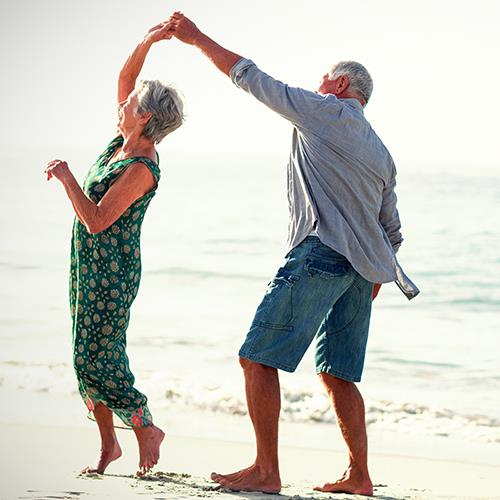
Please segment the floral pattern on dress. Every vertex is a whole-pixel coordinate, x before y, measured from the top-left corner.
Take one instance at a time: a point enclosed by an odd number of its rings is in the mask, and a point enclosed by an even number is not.
[[[129,322],[131,306],[138,292],[141,276],[140,232],[143,219],[150,202],[155,194],[155,189],[134,202],[115,223],[100,233],[90,234],[76,217],[72,236],[70,282],[70,306],[72,318],[73,362],[77,377],[79,391],[90,413],[98,403],[103,403],[110,409],[129,427],[145,426],[153,424],[146,396],[135,388],[135,379],[130,369],[126,349],[126,332]],[[113,155],[124,141],[120,135],[112,141],[90,169],[84,182],[83,188],[86,195],[97,204],[118,176],[133,163],[143,163],[149,168],[158,184],[160,171],[156,163],[146,157],[135,157],[109,163]]]

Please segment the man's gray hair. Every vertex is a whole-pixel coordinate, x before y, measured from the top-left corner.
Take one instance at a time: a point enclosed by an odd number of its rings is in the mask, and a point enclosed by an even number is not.
[[[156,144],[160,143],[163,138],[181,126],[184,118],[183,111],[183,103],[177,91],[172,87],[164,84],[156,80],[141,80],[136,87],[138,101],[137,114],[151,113],[152,115],[145,127],[142,134],[151,141]]]
[[[367,104],[371,95],[373,88],[373,81],[367,69],[360,63],[353,61],[343,61],[334,65],[329,72],[329,79],[332,80],[336,79],[343,75],[347,75],[350,83],[349,88],[354,91],[360,94]]]

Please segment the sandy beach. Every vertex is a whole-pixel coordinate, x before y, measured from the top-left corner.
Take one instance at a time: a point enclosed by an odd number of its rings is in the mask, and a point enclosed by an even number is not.
[[[84,427],[66,427],[61,425],[29,424],[3,424],[0,429],[0,440],[2,447],[0,499],[4,500],[19,499],[76,499],[85,498],[122,499],[151,497],[155,499],[200,498],[228,499],[232,498],[273,499],[355,499],[364,497],[339,494],[325,494],[312,491],[314,485],[333,480],[344,470],[346,456],[343,452],[285,445],[281,445],[281,471],[284,487],[280,495],[272,495],[227,491],[209,480],[210,471],[229,472],[247,466],[254,452],[250,442],[192,437],[167,433],[159,464],[146,479],[134,478],[137,462],[136,442],[132,432],[120,430],[118,435],[124,451],[122,458],[110,465],[105,476],[80,476],[79,471],[96,452],[99,444],[97,432],[89,421]],[[489,499],[500,498],[499,489],[500,465],[469,463],[373,453],[371,457],[371,467],[375,488],[374,497],[381,499]],[[290,429],[283,424],[285,437]]]
[[[284,487],[280,496],[226,491],[208,479],[211,470],[228,471],[244,467],[253,453],[252,445],[232,442],[170,436],[163,450],[163,456],[154,471],[144,479],[136,479],[133,474],[136,464],[135,442],[132,433],[121,433],[120,437],[127,453],[117,462],[111,465],[104,476],[79,476],[79,468],[83,465],[82,457],[92,457],[98,443],[96,433],[88,429],[82,430],[36,426],[4,426],[1,431],[2,449],[2,499],[45,499],[49,498],[72,499],[91,497],[117,499],[140,498],[146,495],[156,499],[195,498],[253,498],[257,499],[288,498],[298,499],[359,498],[363,497],[312,492],[312,487],[324,480],[333,479],[331,471],[340,471],[344,463],[344,455],[337,452],[288,447],[281,448]],[[379,455],[372,457],[372,475],[377,478],[374,497],[382,499],[487,499],[500,498],[496,493],[500,468],[492,466]],[[19,453],[21,447],[25,453]]]

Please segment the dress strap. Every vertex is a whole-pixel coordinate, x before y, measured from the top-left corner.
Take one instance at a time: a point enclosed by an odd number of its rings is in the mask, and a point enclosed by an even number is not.
[[[122,165],[120,170],[127,168],[130,165],[134,163],[141,163],[145,165],[149,169],[153,175],[157,184],[159,182],[161,174],[160,170],[158,166],[154,161],[147,157],[132,157],[121,161]]]
[[[123,136],[119,135],[114,138],[111,141],[106,147],[105,149],[100,155],[96,161],[96,163],[100,164],[104,159],[105,162],[109,161],[109,160],[114,153],[117,148],[123,144]]]
[[[134,162],[142,163],[147,166],[153,175],[157,183],[159,182],[161,175],[160,169],[157,163],[154,162],[154,161],[147,157],[136,157]],[[158,157],[158,153],[156,153],[157,159],[159,159]]]
[[[119,135],[115,137],[111,140],[111,141],[106,148],[107,149],[108,149],[112,148],[113,150],[117,148],[116,147],[122,144],[123,144],[124,138],[123,140],[123,136]]]

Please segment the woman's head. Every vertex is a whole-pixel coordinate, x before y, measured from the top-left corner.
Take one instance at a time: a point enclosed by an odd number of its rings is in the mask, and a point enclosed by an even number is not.
[[[183,113],[183,103],[178,93],[175,89],[156,80],[145,80],[139,82],[131,95],[125,104],[123,111],[125,115],[129,115],[129,111],[132,111],[135,117],[142,121],[146,121],[141,134],[156,145],[167,135],[181,126],[184,118]]]

